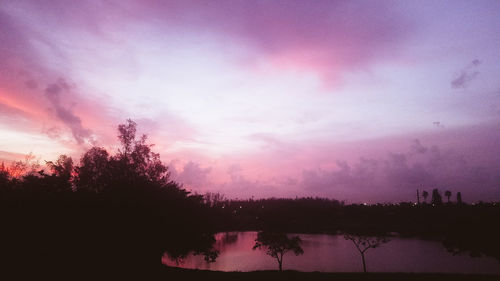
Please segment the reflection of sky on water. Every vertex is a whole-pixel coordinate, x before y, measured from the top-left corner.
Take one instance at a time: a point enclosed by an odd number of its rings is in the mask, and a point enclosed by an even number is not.
[[[396,272],[444,272],[467,273],[500,273],[500,262],[491,257],[472,258],[467,255],[454,256],[446,251],[440,242],[415,239],[397,238],[392,238],[390,242],[375,249],[371,249],[366,252],[367,271]],[[283,263],[284,269],[291,269],[303,271],[336,271],[353,272],[362,271],[361,257],[351,242],[344,239],[342,235],[299,234],[303,241],[304,256],[295,256],[291,253],[285,254]],[[256,232],[231,232],[229,233],[218,233],[216,237],[217,241],[215,247],[220,250],[220,254],[216,262],[209,264],[204,261],[203,256],[189,256],[179,265],[186,268],[191,268],[230,271],[277,270],[277,262],[272,258],[266,255],[264,251],[252,250],[256,236]],[[164,263],[175,267],[175,263],[164,259]]]

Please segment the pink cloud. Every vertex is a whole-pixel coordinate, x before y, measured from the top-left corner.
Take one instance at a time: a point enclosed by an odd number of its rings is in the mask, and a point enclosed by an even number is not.
[[[328,197],[351,202],[369,202],[414,201],[416,189],[431,191],[435,187],[442,191],[451,190],[454,194],[459,191],[466,197],[466,201],[471,202],[478,200],[492,200],[500,198],[500,190],[497,185],[500,172],[500,150],[496,144],[500,139],[500,134],[494,130],[496,124],[440,130],[429,133],[417,133],[379,139],[345,143],[324,143],[304,142],[292,145],[281,139],[275,150],[267,146],[251,155],[231,155],[215,163],[208,169],[192,169],[191,179],[204,179],[190,185],[193,190],[203,192],[220,192],[231,198],[315,196]],[[190,163],[194,167],[201,167],[202,163]]]
[[[51,1],[50,5],[41,1],[32,1],[27,6],[54,25],[63,24],[69,29],[80,30],[83,37],[88,33],[106,41],[113,41],[117,30],[127,30],[135,24],[145,27],[145,32],[157,32],[159,36],[182,36],[183,32],[201,36],[209,35],[220,41],[222,46],[226,46],[249,50],[249,57],[243,61],[251,67],[259,62],[269,63],[278,69],[289,68],[296,70],[314,72],[327,84],[335,83],[341,79],[343,73],[368,67],[373,62],[387,58],[394,58],[400,52],[412,25],[392,8],[393,3],[389,1],[379,2],[336,1],[320,0],[311,2],[294,0],[262,1],[197,1],[174,0],[170,1],[142,1],[132,0],[112,4],[105,2],[79,2],[70,4],[66,1]]]
[[[195,32],[213,34],[227,45],[242,45],[246,48],[254,49],[253,60],[271,62],[275,67],[308,70],[316,73],[327,83],[339,80],[343,73],[366,67],[374,61],[389,57],[394,58],[400,50],[398,46],[404,42],[411,28],[410,23],[391,9],[392,3],[388,1],[373,3],[349,1],[285,1],[172,1],[162,2],[150,1],[151,5],[135,4],[141,7],[145,17],[153,17]]]

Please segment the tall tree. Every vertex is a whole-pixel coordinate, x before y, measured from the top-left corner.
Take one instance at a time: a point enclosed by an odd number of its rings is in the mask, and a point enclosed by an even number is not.
[[[118,137],[122,146],[116,155],[112,158],[114,165],[122,172],[116,175],[121,177],[117,181],[124,181],[129,185],[135,183],[143,184],[146,182],[161,185],[167,185],[171,184],[170,178],[170,174],[167,167],[161,162],[159,154],[152,151],[152,144],[147,144],[147,135],[143,135],[138,138],[136,135],[137,129],[137,124],[129,118],[126,123],[119,125],[118,129],[119,133]]]
[[[252,250],[263,248],[266,250],[266,254],[276,259],[278,263],[280,273],[283,269],[283,257],[286,252],[292,251],[296,255],[302,255],[304,252],[301,246],[302,241],[299,236],[295,236],[290,238],[284,233],[264,232],[259,232],[255,240],[255,244]]]

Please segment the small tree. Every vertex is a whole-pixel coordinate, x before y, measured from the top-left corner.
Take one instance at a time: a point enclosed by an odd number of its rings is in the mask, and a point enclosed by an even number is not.
[[[428,195],[429,197],[429,193],[427,191],[423,191],[422,194],[422,195],[424,199],[424,203],[427,203],[427,200],[426,202]]]
[[[361,255],[363,264],[363,269],[365,273],[367,272],[366,267],[365,257],[365,253],[368,249],[373,248],[377,248],[381,245],[390,241],[386,236],[373,236],[353,235],[348,234],[343,236],[347,240],[351,240]]]
[[[283,269],[282,265],[283,263],[283,257],[286,252],[292,251],[297,256],[303,254],[304,252],[301,246],[302,240],[297,236],[290,238],[284,233],[259,232],[255,241],[255,245],[253,246],[253,250],[262,248],[266,249],[266,254],[276,259],[278,263],[280,273]]]
[[[450,197],[452,196],[452,192],[448,190],[446,190],[444,194],[447,198],[448,202],[449,204],[450,202]]]

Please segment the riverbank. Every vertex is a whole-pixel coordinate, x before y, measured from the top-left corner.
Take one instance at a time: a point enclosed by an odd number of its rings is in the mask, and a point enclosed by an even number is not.
[[[275,281],[282,280],[305,280],[310,281],[323,280],[348,281],[361,280],[372,281],[376,280],[393,281],[400,281],[404,280],[413,281],[428,280],[459,281],[495,281],[500,280],[500,275],[455,274],[429,273],[347,273],[325,272],[311,272],[289,271],[280,272],[276,271],[231,272],[200,270],[195,270],[169,267],[163,271],[165,276],[172,280],[216,280],[220,281],[229,280],[236,280],[240,281],[247,280],[271,280]]]

